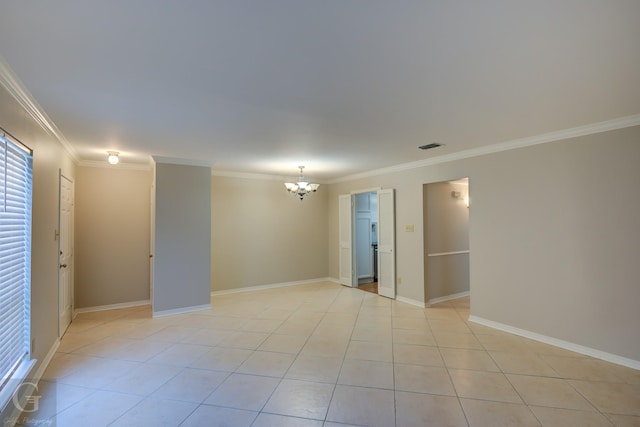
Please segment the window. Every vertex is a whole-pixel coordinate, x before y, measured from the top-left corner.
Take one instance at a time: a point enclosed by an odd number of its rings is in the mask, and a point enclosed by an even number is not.
[[[0,411],[4,407],[25,376],[32,364],[30,357],[30,289],[31,267],[31,237],[32,151],[0,128]]]

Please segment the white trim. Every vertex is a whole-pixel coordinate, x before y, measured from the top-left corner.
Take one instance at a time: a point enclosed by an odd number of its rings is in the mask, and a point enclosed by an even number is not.
[[[426,308],[426,304],[423,302],[416,300],[404,297],[398,296],[395,297],[396,301],[416,306],[422,308]]]
[[[258,180],[269,181],[290,182],[294,182],[298,177],[293,178],[289,175],[281,175],[263,174],[243,172],[238,172],[221,170],[217,170],[214,168],[212,168],[212,176],[234,178],[241,179]],[[312,181],[322,185],[327,185],[327,182],[314,179]],[[305,175],[305,177],[309,177]]]
[[[56,353],[61,342],[60,338],[56,338],[56,339],[44,358],[37,371],[35,373],[33,378],[39,382],[42,377],[50,362]]]
[[[211,310],[211,304],[202,304],[204,305],[193,306],[175,309],[153,312],[152,315],[153,318],[162,317],[179,314],[184,314],[198,311]]]
[[[3,58],[0,55],[0,83],[31,117],[37,123],[48,133],[58,141],[73,159],[76,163],[79,159],[76,151],[49,117],[28,90],[22,83]]]
[[[630,127],[640,125],[640,114],[628,116],[562,130],[529,137],[521,138],[471,149],[456,152],[414,162],[411,162],[351,175],[329,181],[328,184],[333,184],[413,169],[458,160],[504,151],[557,141]]]
[[[352,195],[365,194],[372,193],[376,193],[381,190],[382,190],[382,187],[373,187],[369,189],[358,190],[354,190],[349,193]]]
[[[61,342],[59,338],[56,339],[42,361],[39,367],[34,374],[32,378],[29,378],[29,382],[31,382],[35,384],[39,383],[44,373],[55,354]],[[8,420],[17,420],[21,413],[21,412],[15,405],[13,409],[10,413],[6,418]],[[28,394],[30,395],[18,396],[19,399],[31,397],[32,393]],[[33,364],[29,367],[30,369],[37,360],[35,359],[30,360]],[[0,411],[7,408],[0,407]],[[13,395],[15,396],[15,392]]]
[[[460,298],[470,296],[470,291],[463,291],[465,292],[461,292],[445,296],[434,298],[429,300],[428,303],[430,305],[448,301],[451,300]]]
[[[447,256],[450,255],[465,254],[469,254],[469,250],[462,250],[464,251],[459,251],[447,252],[437,253],[427,254],[428,257]]]
[[[139,300],[141,301],[136,301],[106,305],[96,306],[91,307],[79,308],[75,310],[75,314],[102,311],[133,307],[147,305],[151,304],[150,300]]]
[[[635,360],[602,351],[588,347],[558,339],[518,328],[482,318],[477,316],[471,315],[469,321],[485,326],[524,337],[530,339],[578,353],[600,359],[605,361],[635,369],[640,371],[640,361]]]
[[[283,182],[291,180],[291,177],[287,176],[264,174],[250,173],[219,170],[212,169],[212,176],[244,179],[259,180],[264,180],[281,181]]]
[[[279,288],[284,287],[304,285],[330,281],[339,284],[341,283],[335,280],[337,279],[327,278],[322,278],[288,282],[261,285],[245,287],[234,289],[223,290],[217,291],[211,291],[211,297],[216,296],[248,292],[256,291]]]
[[[78,164],[78,166],[83,167],[101,168],[116,169],[139,170],[144,171],[148,171],[152,170],[152,165],[148,163],[131,163],[121,162],[116,165],[112,165],[105,161],[81,160]]]
[[[209,167],[210,169],[213,165],[213,162],[211,161],[196,159],[189,159],[169,157],[166,157],[154,155],[152,157],[155,163],[166,164],[170,164],[192,166]]]

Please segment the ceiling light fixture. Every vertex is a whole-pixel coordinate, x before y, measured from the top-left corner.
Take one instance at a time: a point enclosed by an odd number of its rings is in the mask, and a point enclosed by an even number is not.
[[[309,183],[303,175],[304,166],[299,166],[300,174],[296,183],[290,183],[292,182],[283,183],[291,195],[297,197],[301,200],[303,200],[304,196],[317,191],[319,184]]]
[[[108,163],[112,165],[115,165],[119,163],[119,152],[115,151],[107,151],[108,155]]]

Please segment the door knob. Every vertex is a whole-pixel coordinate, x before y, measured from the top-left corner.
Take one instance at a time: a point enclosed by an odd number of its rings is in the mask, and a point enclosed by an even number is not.
[[[60,264],[60,268],[66,268],[67,266],[67,264]]]

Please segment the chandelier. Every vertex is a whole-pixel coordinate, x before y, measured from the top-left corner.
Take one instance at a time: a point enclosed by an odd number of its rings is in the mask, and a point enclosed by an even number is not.
[[[304,196],[317,191],[319,184],[309,183],[303,175],[304,166],[299,166],[300,174],[296,183],[287,182],[283,183],[291,195],[295,197],[299,197],[300,200],[303,200]]]

